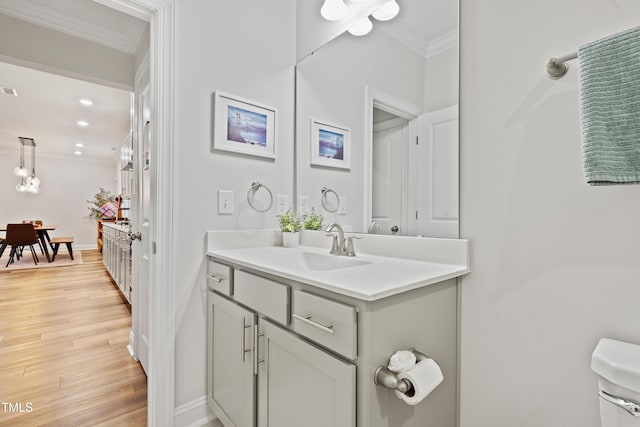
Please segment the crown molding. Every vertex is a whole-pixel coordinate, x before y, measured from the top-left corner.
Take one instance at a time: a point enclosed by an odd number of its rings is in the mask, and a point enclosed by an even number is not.
[[[40,26],[99,44],[129,54],[135,54],[136,44],[140,37],[139,31],[128,30],[124,32],[99,28],[96,24],[45,5],[21,0],[3,0],[0,4],[0,13]]]
[[[425,57],[429,58],[436,55],[441,53],[451,48],[458,46],[459,40],[459,31],[460,30],[456,29],[437,38],[432,40],[428,43],[427,50]]]

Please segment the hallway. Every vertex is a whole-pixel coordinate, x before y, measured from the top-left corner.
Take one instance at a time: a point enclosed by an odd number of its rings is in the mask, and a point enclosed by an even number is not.
[[[0,426],[44,425],[51,426],[146,426],[147,378],[138,362],[131,359],[127,350],[131,325],[130,308],[125,303],[102,264],[102,256],[97,250],[81,252],[85,263],[76,266],[0,272]]]

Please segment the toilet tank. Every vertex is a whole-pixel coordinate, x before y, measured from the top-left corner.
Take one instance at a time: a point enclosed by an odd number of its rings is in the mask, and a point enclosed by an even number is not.
[[[596,347],[592,355],[591,369],[599,375],[600,414],[602,427],[640,427],[640,345],[610,339],[602,338]]]

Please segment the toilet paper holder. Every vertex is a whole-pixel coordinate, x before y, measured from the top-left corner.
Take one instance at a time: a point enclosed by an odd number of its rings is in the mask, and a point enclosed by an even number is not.
[[[408,392],[413,386],[410,382],[404,379],[402,380],[398,379],[397,374],[390,370],[385,366],[378,366],[375,371],[374,376],[374,383],[391,390],[396,390],[402,393]],[[416,364],[423,360],[428,359],[428,356],[412,348],[408,350],[416,356]]]

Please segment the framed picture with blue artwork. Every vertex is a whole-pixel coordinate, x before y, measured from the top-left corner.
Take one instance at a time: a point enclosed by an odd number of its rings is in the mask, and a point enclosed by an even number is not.
[[[345,127],[319,120],[311,119],[311,165],[324,166],[337,168],[350,169],[351,157],[350,159],[351,148],[350,129]]]
[[[213,149],[260,157],[275,159],[276,155],[275,146],[275,134],[276,108],[218,91],[214,92],[214,136]]]

